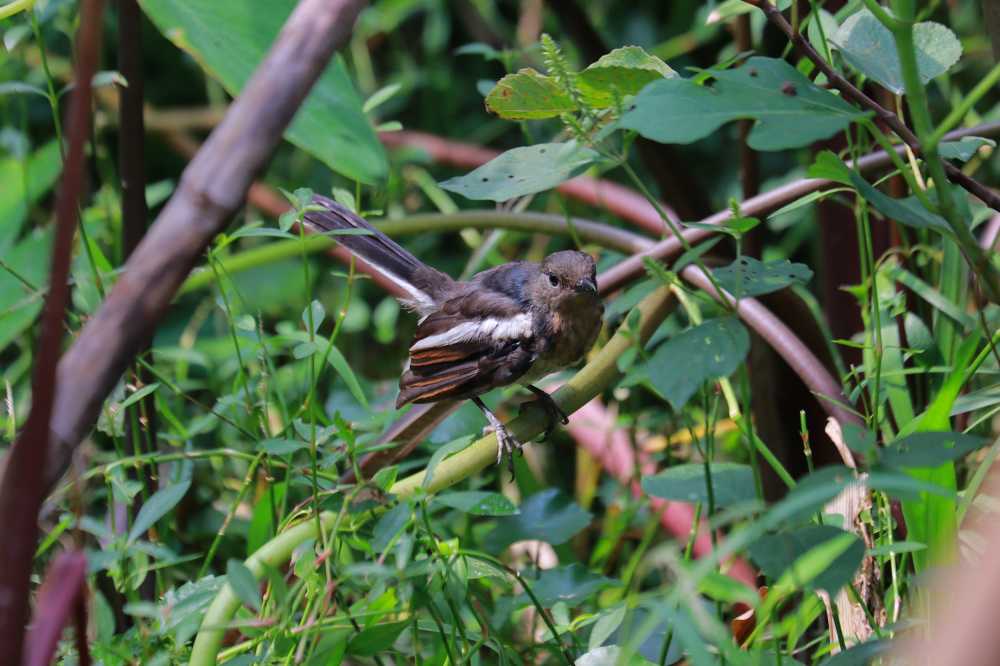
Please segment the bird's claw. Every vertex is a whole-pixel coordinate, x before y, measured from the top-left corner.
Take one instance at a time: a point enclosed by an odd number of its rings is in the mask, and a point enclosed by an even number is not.
[[[567,425],[569,421],[568,417],[558,404],[553,400],[549,394],[543,391],[529,387],[538,398],[531,403],[536,404],[544,410],[548,420],[547,425],[541,437],[541,440],[547,440],[551,435],[557,421],[563,425]]]
[[[514,471],[514,461],[513,457],[515,452],[520,452],[523,456],[523,443],[510,433],[506,426],[497,419],[491,413],[486,416],[491,423],[484,429],[484,433],[495,433],[497,440],[497,464],[502,465],[505,457],[507,458],[508,468],[511,475],[511,481],[513,481],[515,476]]]

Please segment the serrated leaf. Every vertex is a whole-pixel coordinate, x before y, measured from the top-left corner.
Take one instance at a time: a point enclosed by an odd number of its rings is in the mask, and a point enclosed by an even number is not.
[[[577,109],[574,102],[563,90],[555,79],[544,75],[531,68],[525,68],[514,74],[509,74],[500,79],[486,97],[485,101],[487,109],[503,118],[511,120],[526,120],[551,118]]]
[[[749,336],[742,324],[734,317],[724,317],[710,320],[700,325],[682,332],[660,345],[646,363],[642,366],[652,386],[679,411],[702,383],[710,379],[727,376],[736,370],[743,361],[749,349]]]
[[[495,552],[503,549],[514,542],[529,539],[535,539],[558,545],[567,541],[590,523],[592,516],[575,502],[557,489],[547,489],[531,496],[521,503],[519,515],[499,518],[496,528],[485,537],[484,544],[487,550]]]
[[[672,466],[655,475],[644,477],[641,484],[644,491],[651,496],[674,501],[693,503],[700,502],[708,506],[708,487],[706,481],[705,466],[699,463],[691,463]],[[716,508],[727,506],[756,499],[756,488],[752,468],[747,465],[734,463],[712,463],[710,467],[714,504]]]
[[[752,148],[766,151],[800,147],[830,137],[866,114],[831,93],[817,86],[783,60],[753,56],[739,69],[711,70],[712,84],[700,85],[693,79],[671,78],[650,83],[634,99],[632,108],[623,115],[619,125],[638,132],[646,138],[663,143],[687,144],[710,135],[726,123],[739,119],[756,119],[747,141]]]
[[[257,580],[243,562],[235,559],[230,559],[227,563],[227,572],[226,576],[228,584],[242,603],[256,611],[260,610],[262,602],[259,586]]]
[[[635,95],[651,82],[659,79],[677,76],[676,72],[662,60],[637,46],[626,46],[612,50],[578,74],[577,81],[583,100],[590,106],[597,108],[606,108],[620,101],[627,95]]]
[[[499,516],[515,515],[519,513],[518,508],[506,497],[500,493],[483,491],[457,491],[439,495],[434,498],[436,502],[455,509],[474,515]]]
[[[868,9],[862,9],[845,20],[835,35],[830,36],[830,41],[851,65],[895,94],[903,94],[905,90],[895,43],[891,32]],[[962,52],[961,43],[950,29],[938,23],[922,22],[914,25],[913,36],[920,79],[925,84],[950,69],[960,59]]]
[[[765,262],[746,256],[742,256],[730,265],[713,270],[713,274],[720,285],[736,297],[747,297],[770,293],[797,283],[802,284],[808,282],[814,274],[805,264],[792,263],[785,259]]]
[[[548,190],[577,175],[599,160],[600,155],[595,151],[571,141],[563,143],[546,143],[509,150],[464,176],[455,177],[439,184],[443,189],[460,194],[469,199],[502,202],[513,198]]]
[[[175,507],[189,490],[191,483],[190,479],[186,479],[156,491],[143,505],[136,517],[129,532],[128,540],[131,544],[140,537],[154,524]]]

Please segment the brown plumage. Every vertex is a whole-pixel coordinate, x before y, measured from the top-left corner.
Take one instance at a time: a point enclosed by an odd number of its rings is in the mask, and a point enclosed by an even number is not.
[[[411,347],[408,365],[400,380],[400,392],[395,405],[471,398],[480,408],[499,437],[500,456],[522,446],[477,397],[494,388],[520,382],[537,395],[552,418],[566,418],[547,394],[531,385],[534,381],[577,362],[591,348],[600,330],[603,307],[596,292],[596,266],[592,257],[579,251],[561,251],[550,255],[542,262],[511,262],[479,273],[468,281],[457,281],[425,264],[355,214],[325,197],[315,196],[313,204],[323,209],[306,212],[304,222],[321,231],[365,229],[368,235],[337,235],[337,240],[401,287],[409,295],[402,302],[421,316]]]

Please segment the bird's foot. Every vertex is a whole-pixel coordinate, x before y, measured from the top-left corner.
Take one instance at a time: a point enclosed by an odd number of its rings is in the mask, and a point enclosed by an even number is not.
[[[483,430],[484,434],[491,432],[496,434],[497,442],[497,464],[501,465],[506,457],[512,481],[514,480],[514,462],[513,457],[515,452],[523,453],[523,443],[513,435],[492,411],[485,407],[477,398],[473,398],[490,424]]]
[[[547,392],[532,385],[527,385],[528,390],[537,396],[537,400],[531,402],[540,406],[546,413],[548,420],[546,428],[541,437],[542,440],[547,440],[554,429],[557,422],[563,425],[567,425],[569,421],[568,417],[565,413]]]

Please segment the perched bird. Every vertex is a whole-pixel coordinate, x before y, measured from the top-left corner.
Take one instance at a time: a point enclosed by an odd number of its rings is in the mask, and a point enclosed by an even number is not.
[[[498,439],[498,464],[523,446],[478,397],[494,388],[520,383],[535,394],[550,418],[547,435],[558,418],[565,425],[567,417],[549,395],[532,384],[547,375],[577,362],[592,347],[601,327],[603,307],[597,293],[595,260],[588,254],[570,250],[553,253],[539,263],[516,260],[479,273],[467,281],[458,281],[425,264],[352,211],[325,197],[315,195],[303,218],[307,225],[320,232],[360,229],[369,233],[338,235],[336,240],[402,289],[408,295],[401,302],[421,317],[409,351],[408,365],[401,377],[397,408],[406,404],[471,399],[482,411]]]

